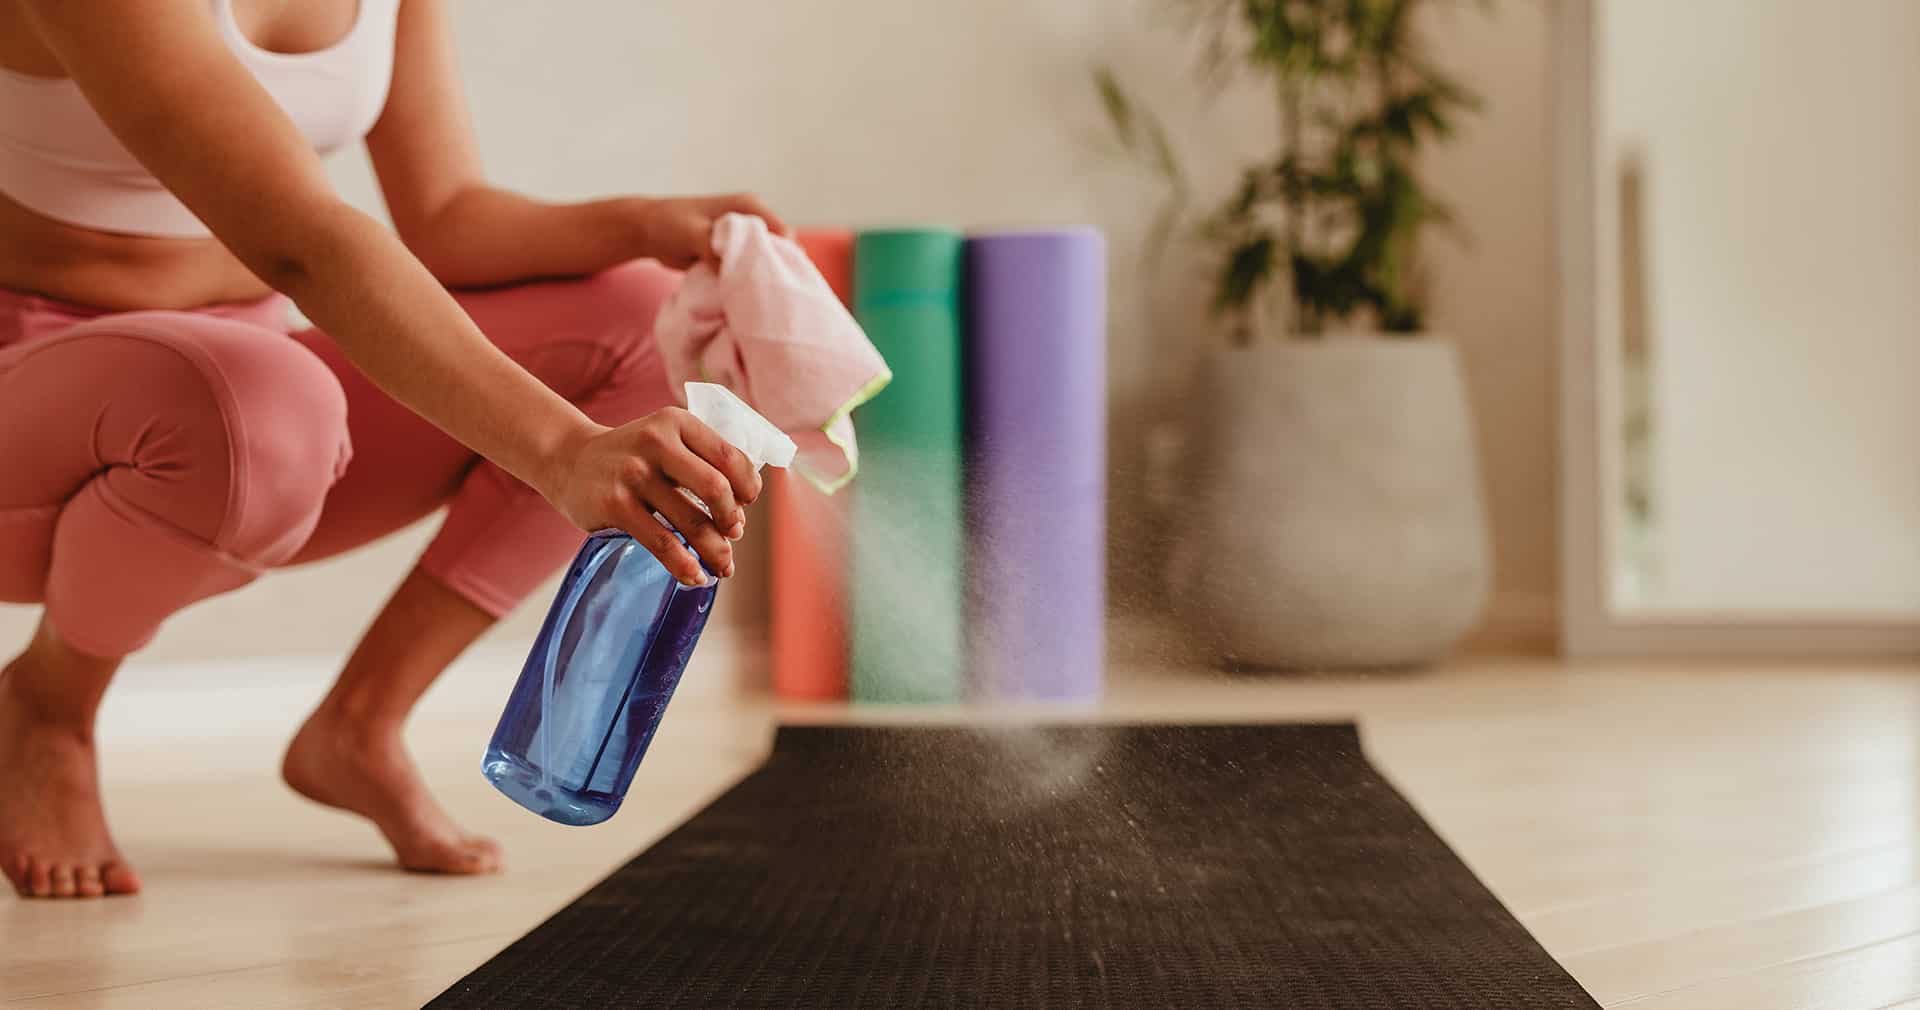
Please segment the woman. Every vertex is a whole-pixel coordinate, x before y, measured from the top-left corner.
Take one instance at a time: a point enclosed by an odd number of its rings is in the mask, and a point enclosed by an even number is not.
[[[484,184],[460,93],[443,0],[0,0],[0,600],[44,605],[37,635],[0,677],[0,868],[23,895],[68,897],[136,892],[140,879],[111,839],[97,793],[92,716],[115,670],[173,612],[277,568],[347,551],[448,506],[439,534],[352,652],[335,686],[290,744],[282,774],[305,797],[370,818],[409,870],[480,874],[500,867],[499,847],[456,826],[431,798],[400,740],[405,715],[452,658],[570,556],[584,528],[624,527],[685,581],[701,581],[700,562],[724,576],[760,482],[743,457],[672,404],[650,322],[680,270],[707,256],[710,226],[724,212],[756,213],[784,231],[754,198],[617,199],[567,206],[540,203]],[[317,155],[364,137],[395,226],[388,231],[331,192]],[[676,523],[700,560],[647,517],[655,509]],[[709,519],[674,490],[683,486],[713,506]],[[313,326],[290,324],[289,298]]]

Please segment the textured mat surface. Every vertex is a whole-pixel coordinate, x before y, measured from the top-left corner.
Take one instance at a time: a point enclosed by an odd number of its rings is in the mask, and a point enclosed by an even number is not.
[[[1544,1010],[1597,1007],[1365,760],[1352,726],[1081,727],[1019,730],[783,728],[767,763],[691,820],[437,999],[431,1008],[744,1007],[1290,1008],[1294,1010]]]

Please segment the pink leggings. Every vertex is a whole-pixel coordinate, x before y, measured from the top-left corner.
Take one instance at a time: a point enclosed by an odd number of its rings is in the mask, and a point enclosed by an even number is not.
[[[270,569],[336,555],[406,526],[444,505],[448,516],[419,563],[422,570],[496,617],[514,606],[572,555],[583,535],[530,490],[379,391],[316,329],[293,332],[284,297],[193,311],[111,312],[0,290],[0,602],[44,603],[47,619],[77,650],[103,657],[123,656],[146,644],[167,617],[196,601],[238,588]],[[678,276],[653,263],[634,263],[585,279],[457,294],[459,301],[486,334],[521,365],[603,424],[621,424],[674,401],[651,333],[654,316]]]

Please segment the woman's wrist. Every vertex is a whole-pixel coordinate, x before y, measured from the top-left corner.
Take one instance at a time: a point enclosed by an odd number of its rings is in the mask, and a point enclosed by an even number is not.
[[[594,421],[576,409],[571,409],[571,418],[562,418],[534,442],[532,462],[523,480],[551,502],[566,484],[569,476],[587,443],[611,429]]]
[[[660,238],[658,234],[656,209],[660,201],[649,197],[631,196],[616,198],[606,203],[618,222],[618,226],[632,259],[659,258]]]

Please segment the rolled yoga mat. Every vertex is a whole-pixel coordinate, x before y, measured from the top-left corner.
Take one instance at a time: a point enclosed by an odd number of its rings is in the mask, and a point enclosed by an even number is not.
[[[1106,248],[1097,230],[1074,230],[981,236],[968,242],[967,256],[969,611],[970,693],[988,700],[1084,701],[1100,697],[1104,680],[1106,516]]]
[[[848,503],[851,487],[830,496],[786,472],[771,473],[772,592],[771,638],[774,688],[779,697],[796,700],[834,700],[848,697],[846,600]],[[796,239],[841,299],[852,305],[854,234],[850,231],[811,230],[799,232]]]
[[[1329,1010],[1598,1010],[1599,1005],[1552,959],[1365,758],[1352,725],[1026,728],[781,728],[767,763],[672,833],[443,994],[429,1010],[610,1006],[657,1008],[1274,1008]]]
[[[859,702],[948,702],[961,699],[966,660],[963,633],[965,536],[962,509],[963,363],[960,295],[963,243],[959,233],[945,230],[903,230],[860,233],[855,250],[855,314],[892,369],[893,383],[854,413],[863,460],[852,505],[849,593],[851,696]]]

